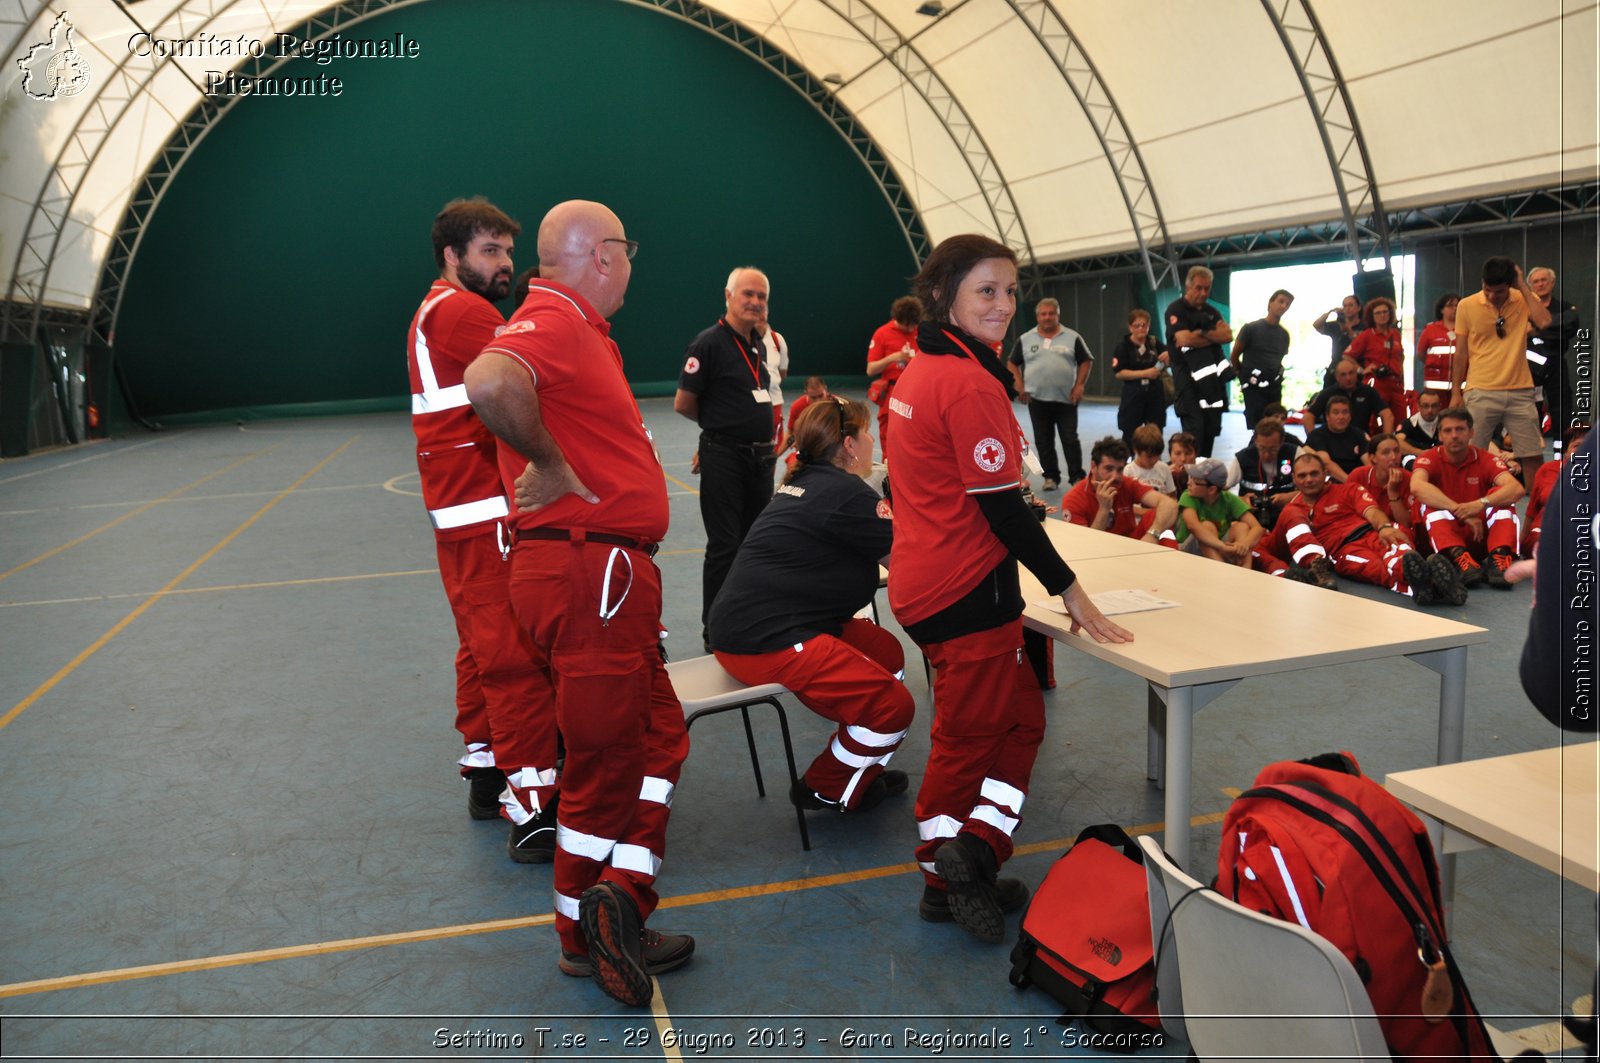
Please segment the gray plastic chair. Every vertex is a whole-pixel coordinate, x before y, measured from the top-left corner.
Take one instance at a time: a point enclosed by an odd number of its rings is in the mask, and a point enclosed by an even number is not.
[[[1198,1059],[1292,1059],[1299,1063],[1323,1060],[1392,1060],[1364,985],[1349,962],[1330,942],[1300,926],[1250,911],[1201,884],[1171,862],[1154,838],[1144,835],[1137,840],[1144,853],[1151,907],[1152,941],[1156,943],[1158,1004],[1164,1028],[1173,1036],[1186,1038]]]
[[[786,766],[791,785],[799,779],[794,759],[791,736],[785,711],[777,696],[789,692],[781,684],[771,683],[748,688],[726,672],[713,655],[707,655],[668,663],[666,667],[685,714],[686,731],[701,717],[738,710],[742,718],[759,797],[766,797],[766,792],[749,713],[750,705],[769,705],[777,714],[784,746]],[[795,811],[803,849],[809,851],[811,847],[804,811],[796,807]]]

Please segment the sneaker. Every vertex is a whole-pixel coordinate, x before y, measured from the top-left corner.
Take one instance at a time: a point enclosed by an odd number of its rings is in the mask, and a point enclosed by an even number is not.
[[[1338,586],[1332,564],[1326,556],[1320,556],[1312,559],[1306,567],[1312,576],[1316,585],[1324,589],[1337,590]]]
[[[491,767],[470,768],[464,776],[469,785],[467,809],[471,819],[480,821],[499,818],[501,811],[499,797],[505,786],[505,775],[499,768]]]
[[[1483,567],[1486,582],[1489,587],[1502,590],[1508,590],[1512,587],[1505,574],[1514,561],[1514,555],[1503,547],[1490,552]]]
[[[554,798],[548,806],[521,825],[513,824],[508,834],[507,843],[508,854],[513,861],[524,864],[553,862],[556,845],[556,831],[557,813],[556,802]]]
[[[958,927],[988,943],[1000,943],[1005,937],[1004,913],[999,902],[996,875],[996,860],[993,850],[979,838],[967,833],[961,833],[940,847],[935,855],[935,869],[948,885],[947,902],[949,914]]]
[[[920,917],[927,922],[944,923],[953,921],[947,892],[926,884],[918,909]],[[997,878],[995,885],[996,900],[1002,913],[1010,913],[1021,909],[1027,902],[1029,895],[1028,887],[1019,879],[1009,878]]]
[[[1289,581],[1304,584],[1317,585],[1318,581],[1313,573],[1307,569],[1297,565],[1292,564],[1284,571],[1283,578]]]
[[[910,783],[907,774],[902,771],[890,769],[881,772],[863,792],[854,807],[845,807],[839,801],[823,798],[807,786],[803,778],[791,785],[790,801],[799,808],[810,811],[828,809],[848,814],[856,814],[868,811],[882,802],[885,798],[906,792]]]
[[[641,1006],[649,1003],[653,996],[653,983],[643,963],[643,927],[637,906],[631,897],[612,883],[600,882],[584,891],[580,898],[579,923],[589,948],[590,976],[609,996],[627,1005]]]
[[[1458,569],[1463,585],[1469,588],[1483,582],[1485,575],[1483,569],[1471,556],[1465,547],[1455,546],[1446,549],[1441,553]]]
[[[692,957],[695,947],[694,939],[690,935],[661,932],[645,927],[640,936],[640,955],[645,972],[652,976],[672,970],[686,963]],[[595,967],[589,955],[567,952],[563,948],[558,966],[562,973],[573,977],[594,978]]]
[[[1048,491],[1058,490],[1060,485],[1058,479],[1046,478],[1043,481],[1042,489]]]
[[[1468,599],[1468,591],[1459,568],[1443,555],[1435,554],[1426,559],[1425,566],[1430,576],[1437,603],[1455,606],[1465,605]]]

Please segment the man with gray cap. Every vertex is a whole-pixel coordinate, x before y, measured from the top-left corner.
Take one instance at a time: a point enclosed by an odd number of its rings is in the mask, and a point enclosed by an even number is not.
[[[1202,457],[1189,467],[1187,487],[1178,500],[1180,516],[1177,529],[1180,548],[1213,559],[1306,583],[1317,582],[1309,572],[1290,565],[1259,547],[1267,532],[1241,497],[1225,490],[1228,479],[1228,467],[1216,458]]]

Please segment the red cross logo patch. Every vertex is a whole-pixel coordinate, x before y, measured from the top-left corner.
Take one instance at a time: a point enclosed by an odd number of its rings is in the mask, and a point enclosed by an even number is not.
[[[999,440],[992,437],[988,437],[980,441],[974,449],[973,455],[975,463],[984,471],[990,473],[999,471],[1005,463],[1005,450]]]
[[[695,356],[690,356],[686,361],[684,369],[685,374],[690,375],[697,373],[700,367],[700,360]]]

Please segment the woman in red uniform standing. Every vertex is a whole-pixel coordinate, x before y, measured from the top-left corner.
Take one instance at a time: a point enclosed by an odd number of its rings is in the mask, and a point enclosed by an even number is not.
[[[1365,327],[1350,343],[1345,356],[1361,367],[1363,381],[1376,390],[1390,410],[1393,424],[1399,424],[1408,415],[1404,395],[1404,352],[1393,301],[1380,295],[1367,302],[1363,309],[1362,318]],[[1370,426],[1356,426],[1366,432]]]
[[[1459,298],[1454,292],[1442,294],[1435,304],[1435,319],[1424,328],[1416,343],[1417,355],[1424,367],[1424,387],[1443,392],[1447,405],[1450,386],[1451,365],[1455,349],[1455,316]]]
[[[1018,561],[1027,566],[1051,594],[1060,594],[1074,625],[1099,641],[1129,642],[1133,636],[1101,614],[1055,550],[1022,496],[1024,437],[1012,411],[1009,373],[994,352],[1016,310],[1017,258],[1008,248],[983,235],[948,238],[932,252],[913,283],[925,309],[917,338],[920,355],[907,366],[890,400],[889,465],[896,470],[894,546],[891,553],[889,597],[897,619],[934,665],[934,715],[929,762],[915,806],[920,838],[916,856],[926,878],[919,914],[931,922],[951,921],[983,940],[999,943],[1005,936],[1004,913],[1020,908],[1029,893],[1021,882],[996,876],[1009,855],[1044,726],[1043,697],[1023,651]]]

